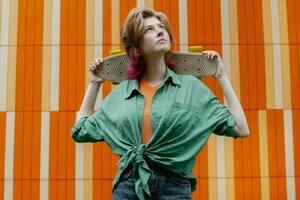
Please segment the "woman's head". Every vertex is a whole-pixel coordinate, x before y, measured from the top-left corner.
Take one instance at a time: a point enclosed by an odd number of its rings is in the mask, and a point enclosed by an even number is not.
[[[130,11],[121,30],[121,38],[124,45],[127,53],[130,58],[131,62],[127,69],[127,74],[129,79],[141,78],[144,72],[145,66],[143,55],[151,52],[151,51],[159,51],[165,54],[165,61],[167,65],[171,68],[175,67],[174,63],[170,60],[171,48],[174,44],[174,39],[168,19],[165,14],[152,10],[148,8],[136,8]],[[168,43],[164,43],[164,41],[157,43],[158,38],[166,39]],[[157,34],[155,40],[150,34]],[[146,39],[146,45],[144,44]]]

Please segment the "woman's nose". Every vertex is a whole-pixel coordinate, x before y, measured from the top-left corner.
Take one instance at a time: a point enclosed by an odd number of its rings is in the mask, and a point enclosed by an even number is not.
[[[158,29],[158,33],[157,36],[159,37],[164,35],[164,33],[162,29]]]

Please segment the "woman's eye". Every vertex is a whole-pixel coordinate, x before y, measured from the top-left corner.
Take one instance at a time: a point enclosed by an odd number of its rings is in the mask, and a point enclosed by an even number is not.
[[[158,26],[163,29],[165,29],[165,26],[163,25]]]
[[[145,32],[149,32],[152,31],[152,27],[147,27],[149,28],[146,28]]]

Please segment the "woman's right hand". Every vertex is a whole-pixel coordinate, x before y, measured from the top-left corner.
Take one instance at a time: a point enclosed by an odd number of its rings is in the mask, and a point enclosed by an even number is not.
[[[105,80],[101,78],[96,75],[100,68],[102,64],[102,58],[96,58],[89,66],[89,81],[92,83],[101,83]]]

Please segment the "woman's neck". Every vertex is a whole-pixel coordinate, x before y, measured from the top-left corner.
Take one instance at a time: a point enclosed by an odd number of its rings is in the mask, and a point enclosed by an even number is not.
[[[144,62],[145,60],[146,67],[143,78],[145,80],[151,85],[157,85],[161,83],[164,80],[166,72],[166,66],[164,58],[164,55],[156,57],[151,56],[153,57],[147,56],[149,57],[144,57]]]

